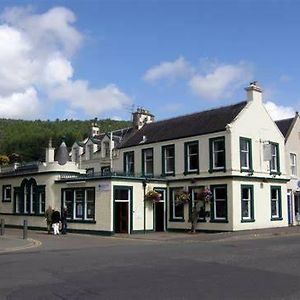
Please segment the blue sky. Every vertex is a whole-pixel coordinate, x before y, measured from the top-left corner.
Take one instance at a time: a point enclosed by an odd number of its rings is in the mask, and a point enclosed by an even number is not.
[[[292,116],[300,105],[300,68],[299,55],[300,1],[216,1],[95,1],[88,0],[74,1],[2,1],[0,5],[1,16],[0,23],[0,93],[0,117],[35,119],[77,118],[82,119],[97,117],[129,119],[132,107],[142,106],[154,113],[157,119],[161,119],[245,100],[244,87],[252,80],[258,80],[263,89],[266,106],[275,119]]]

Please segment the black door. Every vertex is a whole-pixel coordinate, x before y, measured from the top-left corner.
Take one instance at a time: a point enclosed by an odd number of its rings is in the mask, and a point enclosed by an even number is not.
[[[118,233],[128,233],[128,202],[115,202],[115,232]]]
[[[156,203],[155,204],[155,231],[164,231],[164,202],[158,202]]]

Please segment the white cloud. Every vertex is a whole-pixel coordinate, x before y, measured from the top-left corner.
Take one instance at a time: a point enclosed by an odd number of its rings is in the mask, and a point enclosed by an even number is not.
[[[198,96],[206,100],[214,100],[219,99],[230,98],[236,89],[239,88],[251,79],[251,69],[249,65],[242,63],[234,65],[220,65],[215,67],[210,73],[202,75],[198,74],[194,75],[189,82],[189,85],[192,91]]]
[[[29,8],[14,7],[5,10],[0,18],[0,106],[5,106],[7,113],[0,108],[0,117],[25,117],[38,118],[42,113],[41,107],[54,105],[53,99],[63,101],[67,104],[66,111],[77,109],[76,114],[81,115],[92,116],[116,109],[122,109],[123,105],[132,101],[117,86],[112,84],[105,87],[99,87],[91,88],[87,80],[73,80],[75,71],[72,66],[72,56],[79,48],[84,38],[74,26],[76,18],[72,11],[63,7],[55,7],[41,14],[36,14]],[[23,105],[16,107],[16,103],[20,102],[23,97],[33,109],[24,114]]]
[[[184,78],[190,75],[192,71],[192,70],[188,63],[183,57],[179,57],[179,58],[172,62],[162,62],[158,65],[153,67],[146,71],[146,72],[143,77],[144,80],[151,83],[164,79],[173,81],[177,79],[178,78]]]
[[[273,120],[277,120],[289,118],[294,117],[295,113],[294,109],[292,107],[286,106],[281,106],[274,103],[274,102],[269,101],[265,103],[265,106],[266,108]]]
[[[99,89],[93,89],[89,88],[87,81],[78,80],[76,81],[69,81],[64,84],[62,84],[56,88],[51,90],[49,96],[54,99],[62,100],[68,102],[71,108],[77,109],[77,108],[85,110],[86,113],[91,116],[110,110],[121,110],[122,108],[130,103],[129,97],[119,90],[117,86],[113,85],[109,85],[103,88]]]
[[[33,115],[37,115],[40,110],[40,103],[39,103],[36,90],[32,86],[31,88],[26,89],[24,93],[13,93],[6,97],[0,97],[0,116],[7,118],[16,118],[31,119]]]

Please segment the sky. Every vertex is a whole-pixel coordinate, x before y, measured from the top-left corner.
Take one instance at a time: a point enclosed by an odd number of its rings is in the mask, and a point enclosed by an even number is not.
[[[257,80],[264,92],[263,97],[266,107],[274,119],[291,118],[300,107],[300,41],[299,37],[300,19],[300,1],[284,0],[209,0],[170,0],[150,1],[112,0],[28,1],[0,0],[0,117],[19,119],[80,119],[105,118],[130,120],[132,111],[139,107],[147,109],[159,120],[243,101],[247,98],[244,89],[250,81]]]

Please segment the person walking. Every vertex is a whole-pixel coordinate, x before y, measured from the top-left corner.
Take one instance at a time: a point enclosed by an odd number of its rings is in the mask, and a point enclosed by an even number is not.
[[[49,235],[51,232],[52,222],[52,218],[53,210],[51,206],[49,204],[49,206],[45,212],[45,216],[47,225],[47,230]]]
[[[62,234],[67,234],[67,207],[63,207],[61,214],[62,230]]]
[[[60,217],[60,213],[59,211],[55,209],[53,212],[52,217],[52,221],[54,233],[54,235],[59,235],[59,227]]]

